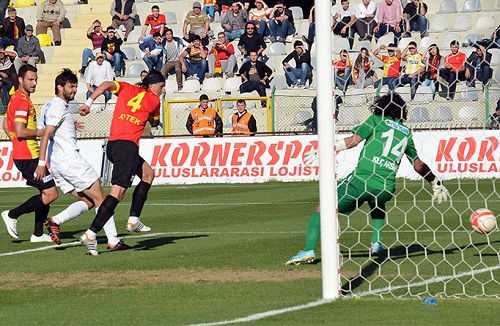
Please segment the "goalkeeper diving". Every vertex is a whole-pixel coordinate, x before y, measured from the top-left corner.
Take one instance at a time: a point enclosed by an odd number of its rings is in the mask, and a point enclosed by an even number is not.
[[[403,124],[407,117],[407,107],[403,99],[396,92],[390,92],[375,101],[371,107],[372,115],[362,124],[352,129],[353,135],[335,142],[335,151],[341,151],[356,147],[361,141],[366,140],[360,153],[357,166],[353,172],[340,183],[337,188],[338,198],[338,213],[348,215],[365,202],[369,203],[372,226],[371,253],[377,254],[383,251],[382,242],[382,235],[386,210],[386,203],[394,196],[396,176],[403,154],[410,160],[416,172],[431,184],[433,192],[433,199],[440,204],[451,195],[442,182],[433,174],[428,165],[419,158],[413,140],[411,130]],[[285,265],[307,263],[313,263],[316,257],[314,250],[320,235],[320,206],[318,205],[308,224],[305,249],[287,261]],[[305,154],[305,163],[309,165],[318,165],[318,151],[314,150]]]

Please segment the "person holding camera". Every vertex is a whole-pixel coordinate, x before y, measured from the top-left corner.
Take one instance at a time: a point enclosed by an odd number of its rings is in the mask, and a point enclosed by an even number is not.
[[[208,67],[209,71],[205,77],[209,78],[217,76],[222,77],[223,73],[229,78],[234,76],[234,73],[237,66],[236,61],[235,51],[233,45],[227,42],[225,32],[219,32],[218,37],[209,53],[208,58]]]
[[[271,42],[285,42],[288,36],[293,36],[295,33],[295,29],[293,15],[291,10],[286,8],[284,1],[279,0],[271,12],[269,16],[270,21],[269,24],[270,32],[270,36]]]
[[[234,2],[231,7],[231,11],[229,11],[222,17],[221,25],[224,30],[226,37],[229,42],[233,41],[235,39],[240,38],[244,31],[245,24],[248,19],[248,13],[244,6],[241,2]]]

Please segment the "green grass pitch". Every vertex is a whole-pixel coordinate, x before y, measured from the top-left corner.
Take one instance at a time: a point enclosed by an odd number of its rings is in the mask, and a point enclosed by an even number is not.
[[[342,285],[347,294],[362,295],[356,298],[343,297],[333,302],[306,307],[322,298],[321,263],[301,266],[284,266],[285,261],[303,248],[307,223],[318,201],[318,182],[171,186],[161,185],[152,187],[141,220],[153,229],[150,234],[127,234],[125,230],[132,190],[117,208],[115,215],[118,232],[134,250],[109,253],[101,233],[98,257],[86,256],[84,247],[75,243],[79,236],[91,223],[95,212],[89,212],[61,226],[63,246],[29,243],[34,217],[22,216],[18,223],[19,240],[12,239],[0,222],[0,325],[87,325],[91,323],[129,325],[181,325],[230,321],[240,318],[240,323],[279,325],[494,325],[499,321],[500,269],[500,231],[496,230],[487,236],[471,232],[467,219],[473,209],[487,206],[497,214],[500,210],[496,180],[452,180],[446,183],[452,194],[452,200],[439,206],[430,201],[430,186],[419,181],[398,180],[397,194],[388,207],[388,218],[384,233],[384,244],[389,250],[389,256],[371,257],[368,253],[371,234],[367,204],[349,217],[341,216]],[[0,210],[11,208],[36,193],[32,188],[0,189]],[[487,272],[419,286],[419,282],[469,271],[483,269]],[[51,214],[58,213],[74,200],[62,194],[51,207]],[[423,305],[422,296],[438,296],[438,306]],[[396,286],[412,284],[417,285],[385,292],[388,282]],[[253,317],[261,312],[266,317],[259,319]],[[321,257],[319,245],[317,255]]]

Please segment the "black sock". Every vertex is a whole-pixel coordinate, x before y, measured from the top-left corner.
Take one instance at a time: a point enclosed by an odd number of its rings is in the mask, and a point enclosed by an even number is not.
[[[47,217],[50,209],[50,205],[46,205],[40,209],[35,211],[35,216],[34,235],[40,237],[43,233],[43,223],[44,221]]]
[[[10,218],[16,219],[20,216],[31,212],[36,211],[44,207],[45,205],[42,200],[41,195],[41,193],[30,198],[22,204],[14,209],[10,210],[9,215]]]
[[[102,203],[95,218],[92,223],[89,229],[97,234],[111,217],[114,213],[114,209],[115,209],[119,202],[114,196],[108,195]]]
[[[147,199],[147,195],[149,190],[151,186],[152,185],[148,183],[143,181],[140,181],[140,182],[136,187],[133,194],[132,203],[130,211],[130,216],[140,217],[143,207]]]

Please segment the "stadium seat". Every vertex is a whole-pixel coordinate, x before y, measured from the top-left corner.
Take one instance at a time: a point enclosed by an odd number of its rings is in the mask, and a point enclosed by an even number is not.
[[[232,78],[227,78],[224,83],[224,90],[227,91],[239,91],[239,87],[241,84],[241,78],[239,77],[230,77]]]
[[[479,17],[476,23],[475,28],[476,29],[485,30],[494,29],[495,27],[495,23],[493,17],[489,16],[481,16],[483,17]]]
[[[432,101],[433,99],[433,95],[431,90],[429,86],[426,86],[420,85],[417,89],[415,96],[414,101],[418,103],[428,103]]]
[[[173,35],[176,37],[182,38],[183,36],[183,27],[181,27],[177,26],[179,27],[174,27],[173,30]]]
[[[269,56],[280,55],[286,55],[286,47],[284,43],[279,42],[275,42],[270,45],[269,50],[268,52]]]
[[[49,34],[39,34],[35,36],[38,38],[41,47],[42,46],[52,46],[51,38]]]
[[[36,6],[37,5],[35,0],[15,0],[17,1],[13,2],[13,6],[15,6],[15,8],[28,7],[32,6]]]
[[[206,80],[205,78],[203,85],[202,90],[208,92],[217,92],[221,90],[221,82],[219,78],[207,78]]]
[[[292,6],[287,9],[290,9],[292,12],[292,14],[295,21],[304,19],[303,15],[303,11],[301,7],[297,6]]]
[[[270,86],[273,87],[273,86],[276,87],[276,90],[283,90],[288,88],[288,85],[287,85],[285,76],[282,74],[275,74],[272,76],[272,80],[270,82]]]
[[[382,45],[387,45],[390,43],[394,43],[394,35],[391,31],[390,33],[388,33],[379,38],[376,44],[377,49],[378,48]]]
[[[197,80],[186,80],[183,85],[182,93],[183,92],[199,92],[200,90],[200,82]]]
[[[438,43],[436,37],[432,36],[428,36],[423,38],[422,38],[419,45],[419,51],[425,51],[430,45]]]
[[[363,89],[348,89],[348,91],[344,99],[344,104],[347,106],[361,106],[366,105],[367,100],[366,97],[365,93]]]
[[[462,12],[466,13],[479,12],[483,9],[482,8],[480,0],[466,0],[464,3]],[[487,2],[492,0],[486,0]]]
[[[71,28],[71,24],[68,18],[66,17],[65,17],[62,23],[61,23],[63,28]]]
[[[466,121],[477,120],[477,111],[475,107],[471,106],[464,106],[460,108],[458,116],[459,120]]]
[[[297,31],[298,35],[303,35],[307,37],[308,36],[309,26],[309,22],[307,21],[305,21],[301,23],[298,30]]]
[[[447,17],[441,16],[436,16],[434,17],[433,17],[430,23],[430,28],[429,26],[428,32],[442,32],[448,30],[448,21]]]
[[[165,89],[167,93],[177,92],[178,90],[178,85],[176,80],[172,79],[167,79],[165,85]]]
[[[464,38],[463,45],[464,47],[471,46],[478,41],[482,40],[482,39],[481,35],[477,34],[469,34]]]
[[[397,87],[395,90],[395,92],[399,94],[405,102],[409,102],[411,99],[410,88],[408,87]]]
[[[125,61],[132,61],[136,59],[137,59],[137,55],[136,50],[134,47],[125,47],[121,49],[121,50],[125,56]]]
[[[492,49],[486,50],[492,54],[490,65],[493,66],[500,65],[500,49],[494,48]]]
[[[293,126],[305,125],[305,122],[310,119],[312,118],[312,113],[309,111],[300,111],[298,112],[297,112],[294,118],[292,125]]]
[[[416,42],[416,40],[414,38],[410,37],[405,37],[407,38],[402,38],[398,44],[399,49],[402,51],[407,47],[410,42]]]
[[[138,43],[138,39],[141,35],[141,30],[139,29],[135,29],[131,31],[128,36],[126,44],[127,43],[131,43],[135,44]]]
[[[470,102],[471,101],[478,101],[478,90],[474,87],[465,87],[460,91],[458,99],[460,101]]]
[[[350,46],[349,42],[347,38],[338,38],[334,40],[333,45],[333,53],[336,54],[340,53],[341,50],[345,50],[349,51],[350,50]]]
[[[429,112],[427,108],[423,107],[417,107],[412,109],[410,113],[409,122],[420,123],[429,121]]]
[[[460,42],[460,38],[458,34],[454,33],[448,33],[444,35],[440,46],[440,49],[450,49],[450,43],[455,40]]]
[[[231,42],[231,43],[233,46],[235,52],[235,56],[241,56],[243,55],[239,49],[238,46],[238,42],[240,41],[236,40],[234,41]]]
[[[362,41],[356,42],[355,43],[353,47],[353,51],[355,51],[359,52],[362,47],[367,48],[371,53],[371,41],[367,40]]]
[[[137,63],[135,64],[131,64],[127,71],[127,77],[135,77],[139,78],[142,70],[147,70],[147,68],[142,64]]]
[[[229,114],[226,120],[226,122],[223,126],[223,128],[232,128],[232,118],[233,114]]]
[[[498,86],[500,83],[500,67],[497,67],[493,69],[495,70],[493,75],[492,82],[496,83]]]
[[[433,121],[438,122],[444,122],[453,121],[453,115],[452,111],[449,107],[443,106],[439,106],[435,111]]]
[[[437,13],[440,14],[447,14],[456,13],[458,12],[457,7],[457,2],[454,0],[443,0],[440,5],[439,10]]]
[[[469,17],[464,15],[460,15],[455,18],[455,20],[453,26],[450,30],[451,31],[466,31],[471,29],[472,27],[471,21]]]
[[[172,25],[176,25],[177,23],[177,18],[175,12],[164,12],[163,14],[165,15],[167,26]]]

